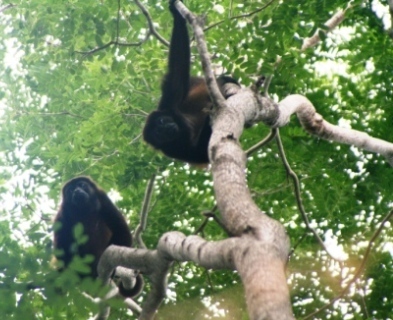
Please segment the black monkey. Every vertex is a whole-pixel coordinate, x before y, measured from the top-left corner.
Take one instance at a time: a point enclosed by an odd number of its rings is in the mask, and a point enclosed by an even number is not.
[[[62,202],[54,221],[61,224],[60,228],[55,228],[54,235],[54,248],[63,251],[56,258],[64,263],[65,268],[69,265],[74,255],[84,256],[89,254],[94,256],[94,259],[90,266],[92,272],[87,276],[98,277],[97,266],[102,254],[109,245],[115,245],[128,247],[132,247],[132,236],[125,219],[121,213],[111,201],[105,192],[98,187],[90,178],[81,176],[71,179],[64,186],[62,190]],[[119,283],[119,292],[126,297],[133,297],[140,293],[144,284],[142,276],[138,274],[134,288],[127,290]],[[74,243],[73,234],[73,229],[77,223],[83,224],[84,232],[88,237],[87,242],[77,247]]]
[[[188,162],[198,164],[208,163],[208,145],[212,131],[208,112],[212,105],[206,84],[203,78],[190,76],[190,48],[189,37],[185,20],[177,10],[174,5],[175,0],[170,0],[170,10],[174,18],[174,22],[169,53],[168,71],[162,83],[162,96],[157,109],[148,116],[143,133],[145,141],[161,151],[167,156]],[[220,88],[226,99],[232,94],[223,92],[224,83],[233,83],[239,86],[237,81],[227,76],[222,76],[217,79]]]

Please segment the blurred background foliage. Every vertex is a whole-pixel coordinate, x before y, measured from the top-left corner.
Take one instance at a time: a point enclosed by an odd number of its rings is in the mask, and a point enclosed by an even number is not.
[[[0,204],[0,309],[6,319],[88,319],[99,309],[82,291],[99,297],[106,291],[89,278],[79,283],[71,269],[60,276],[51,268],[52,242],[52,220],[59,203],[62,183],[77,175],[89,175],[104,189],[108,191],[126,216],[132,230],[137,225],[145,187],[152,173],[158,174],[144,239],[149,248],[154,248],[163,233],[174,229],[191,235],[205,221],[202,212],[213,210],[215,204],[210,173],[164,157],[143,142],[141,134],[146,115],[156,107],[160,97],[160,82],[166,70],[168,47],[150,35],[146,18],[134,1],[62,0],[16,0],[11,7],[3,0],[0,22]],[[367,132],[376,137],[393,142],[392,118],[393,50],[387,1],[353,1],[342,24],[315,47],[300,53],[302,39],[310,36],[340,9],[345,9],[349,2],[336,0],[271,1],[270,6],[266,0],[200,1],[188,0],[184,3],[195,13],[204,16],[206,27],[213,25],[205,34],[218,73],[231,73],[247,87],[261,74],[274,75],[269,91],[273,99],[279,100],[292,93],[305,94],[327,121]],[[296,248],[289,262],[288,275],[296,318],[302,318],[335,297],[360,263],[371,236],[392,206],[393,194],[392,169],[380,156],[310,137],[302,129],[294,117],[290,124],[280,131],[289,162],[301,180],[303,201],[312,224],[334,252],[345,258],[340,263],[331,259],[309,233]],[[170,273],[168,298],[159,313],[157,319],[247,319],[242,287],[236,274],[228,271],[208,271],[188,263],[176,263]],[[393,319],[393,245],[391,228],[389,223],[376,242],[364,274],[344,298],[313,319]],[[258,206],[286,226],[293,245],[304,236],[304,224],[297,209],[293,189],[279,157],[276,146],[273,142],[248,158],[247,176],[250,189]],[[143,4],[149,12],[156,30],[168,41],[173,23],[165,0],[144,0]],[[244,131],[241,142],[245,149],[256,143],[268,134],[269,129],[260,124]],[[209,240],[221,239],[226,235],[214,221],[210,221],[202,234]],[[114,301],[110,319],[133,318],[120,301]],[[193,42],[193,74],[200,74],[201,69]],[[116,40],[127,45],[110,45],[91,54],[86,53]],[[83,259],[75,262],[76,269],[84,265]]]

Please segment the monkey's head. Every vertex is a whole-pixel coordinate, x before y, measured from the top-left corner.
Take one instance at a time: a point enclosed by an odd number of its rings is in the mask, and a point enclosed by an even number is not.
[[[145,141],[154,146],[158,148],[169,143],[176,141],[182,133],[183,131],[179,125],[179,121],[177,121],[174,115],[166,112],[160,111],[155,111],[151,113],[147,119],[143,134]]]
[[[88,209],[88,211],[96,211],[100,204],[98,198],[98,190],[96,186],[89,178],[85,177],[78,177],[73,179],[72,179],[65,184],[62,191],[62,196],[63,198],[62,205],[84,210]]]

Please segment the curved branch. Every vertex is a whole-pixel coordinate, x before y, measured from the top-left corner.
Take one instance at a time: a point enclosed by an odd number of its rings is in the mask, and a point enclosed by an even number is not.
[[[258,150],[265,145],[266,145],[276,137],[277,131],[276,129],[272,129],[269,134],[268,136],[267,136],[262,140],[245,151],[247,157],[248,157],[253,153]]]
[[[123,247],[112,245],[107,248],[101,257],[97,268],[100,279],[106,284],[109,284],[111,275],[116,267],[138,270],[150,279],[151,285],[151,289],[144,302],[141,314],[139,319],[153,319],[158,308],[165,296],[167,283],[167,275],[174,260],[181,261],[192,261],[201,266],[210,269],[227,269],[234,270],[235,266],[234,261],[236,256],[253,244],[254,239],[248,239],[232,238],[215,242],[209,242],[198,236],[191,236],[187,237],[179,232],[170,232],[163,235],[160,239],[156,250],[138,249]],[[102,309],[100,319],[105,319],[105,315],[109,314],[109,307],[104,304],[106,300],[102,302]],[[238,250],[240,246],[243,250]]]
[[[389,164],[393,167],[393,143],[389,142],[369,136],[368,134],[357,130],[344,128],[334,125],[324,120],[322,116],[317,113],[312,103],[305,97],[301,95],[291,95],[283,99],[279,104],[279,112],[278,117],[272,127],[280,127],[289,122],[290,116],[295,112],[298,117],[300,122],[306,131],[320,138],[350,145],[372,152],[380,154],[385,157]]]
[[[287,173],[291,178],[293,182],[295,194],[296,201],[297,205],[307,229],[314,235],[318,242],[321,246],[327,253],[330,257],[336,261],[341,261],[341,260],[333,256],[328,249],[323,241],[314,228],[312,228],[310,223],[306,212],[304,207],[301,195],[299,179],[297,175],[292,169],[287,159],[278,129],[275,129],[278,131],[276,137],[279,153]]]
[[[202,29],[197,20],[181,2],[176,1],[175,6],[179,11],[192,25],[206,81],[213,103],[216,107],[211,114],[213,132],[209,144],[209,157],[213,174],[214,188],[218,207],[222,216],[224,224],[231,234],[237,237],[225,241],[237,241],[233,251],[226,253],[226,246],[219,252],[221,261],[230,259],[241,277],[244,288],[250,320],[263,319],[293,319],[293,314],[290,302],[286,276],[284,271],[289,251],[289,240],[284,228],[280,223],[272,219],[259,209],[253,201],[246,182],[245,167],[246,158],[239,144],[239,138],[250,115],[256,115],[255,101],[257,95],[250,90],[239,89],[236,93],[227,100],[223,98],[216,83]],[[274,109],[267,98],[260,98]],[[248,104],[250,91],[252,103]],[[209,245],[205,244],[201,250]]]
[[[139,7],[146,18],[147,19],[150,33],[154,35],[161,43],[168,47],[169,47],[169,42],[160,35],[157,31],[154,26],[153,21],[149,13],[144,5],[138,0],[134,0],[135,4]]]

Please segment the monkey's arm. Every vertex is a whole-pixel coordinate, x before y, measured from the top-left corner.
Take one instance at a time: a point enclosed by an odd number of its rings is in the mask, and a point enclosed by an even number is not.
[[[56,217],[54,221],[55,224],[59,224],[61,226],[57,226],[58,230],[55,230],[53,239],[54,249],[64,251],[60,255],[56,254],[56,259],[63,261],[64,265],[66,266],[70,263],[72,259],[71,246],[73,242],[72,231],[70,227],[66,222],[66,221],[63,217],[63,212],[64,211],[60,210]]]
[[[158,109],[161,110],[170,110],[175,107],[179,107],[186,97],[189,91],[190,71],[190,48],[189,37],[185,19],[180,14],[174,6],[174,0],[170,0],[170,10],[173,16],[174,21],[169,52],[168,65],[168,71],[162,83],[162,95]]]
[[[103,220],[110,230],[112,234],[111,243],[116,245],[130,247],[132,246],[132,238],[130,230],[124,217],[122,214],[111,201],[104,191],[99,192],[99,199],[101,206],[101,215]]]

